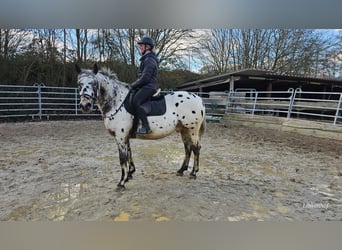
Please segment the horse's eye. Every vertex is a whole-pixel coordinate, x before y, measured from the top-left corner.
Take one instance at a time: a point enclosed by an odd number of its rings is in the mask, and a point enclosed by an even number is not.
[[[95,88],[97,88],[98,84],[96,81],[92,83],[92,87]]]

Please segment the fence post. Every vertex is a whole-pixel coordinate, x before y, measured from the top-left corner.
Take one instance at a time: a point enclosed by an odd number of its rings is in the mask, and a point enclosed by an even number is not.
[[[78,94],[78,90],[79,89],[75,88],[75,115],[78,115],[78,104],[77,100]]]
[[[226,114],[228,114],[230,109],[232,106],[232,100],[231,100],[234,95],[234,91],[229,91],[227,94],[226,104],[225,113]]]
[[[41,88],[46,86],[42,83],[34,83],[33,86],[37,87],[38,101],[38,115],[41,120],[42,118],[42,103]]]
[[[340,95],[339,101],[337,106],[335,115],[334,119],[334,123],[332,124],[336,125],[339,113],[341,108],[342,98],[342,92]]]
[[[250,115],[254,116],[255,111],[258,97],[258,92],[256,92],[255,95],[255,97],[253,105],[252,114]]]
[[[289,88],[288,91],[289,92],[291,92],[290,101],[288,111],[287,118],[290,118],[291,117],[292,107],[294,103],[295,97],[297,90],[298,89],[294,90],[293,88]]]

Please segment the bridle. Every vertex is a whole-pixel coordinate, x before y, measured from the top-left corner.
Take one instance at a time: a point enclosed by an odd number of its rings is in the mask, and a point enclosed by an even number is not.
[[[82,98],[84,98],[89,99],[95,102],[96,99],[97,98],[87,94],[83,94],[79,96]]]
[[[94,87],[92,87],[94,94],[94,96],[92,96],[88,94],[84,93],[80,95],[81,98],[85,98],[89,100],[93,100],[91,101],[95,102],[97,98],[97,89],[94,89]],[[94,81],[96,81],[95,79]]]
[[[119,106],[115,111],[115,112],[109,115],[102,115],[103,119],[107,118],[111,120],[113,119],[115,115],[119,112],[124,105],[125,102],[128,97],[130,96],[131,90],[129,90],[126,96],[122,102]],[[93,87],[94,96],[92,96],[88,94],[85,93],[79,96],[82,98],[85,98],[89,100],[92,100],[95,104],[97,97],[97,89],[94,89]]]
[[[110,120],[112,120],[114,117],[121,109],[123,107],[126,100],[129,96],[131,92],[131,90],[129,90],[129,91],[124,99],[117,109],[116,109],[114,113],[110,114],[109,116],[105,115],[102,115],[103,119],[108,118]]]

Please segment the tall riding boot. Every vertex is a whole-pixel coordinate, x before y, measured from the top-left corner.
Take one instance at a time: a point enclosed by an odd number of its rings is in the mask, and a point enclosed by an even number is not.
[[[140,114],[139,117],[142,123],[142,127],[137,130],[136,134],[139,135],[143,135],[152,133],[152,130],[150,128],[146,115],[144,115]]]

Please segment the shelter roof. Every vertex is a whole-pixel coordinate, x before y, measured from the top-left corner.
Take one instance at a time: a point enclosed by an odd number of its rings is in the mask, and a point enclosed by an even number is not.
[[[292,74],[286,73],[278,73],[271,71],[267,70],[253,69],[244,69],[207,78],[185,83],[178,86],[177,88],[183,90],[192,90],[201,88],[217,86],[229,83],[233,75],[235,81],[249,81],[253,80],[260,81],[285,82],[304,82],[306,83],[327,85],[330,84],[336,85],[342,88],[342,79],[337,79],[325,77],[315,77],[307,75]]]

